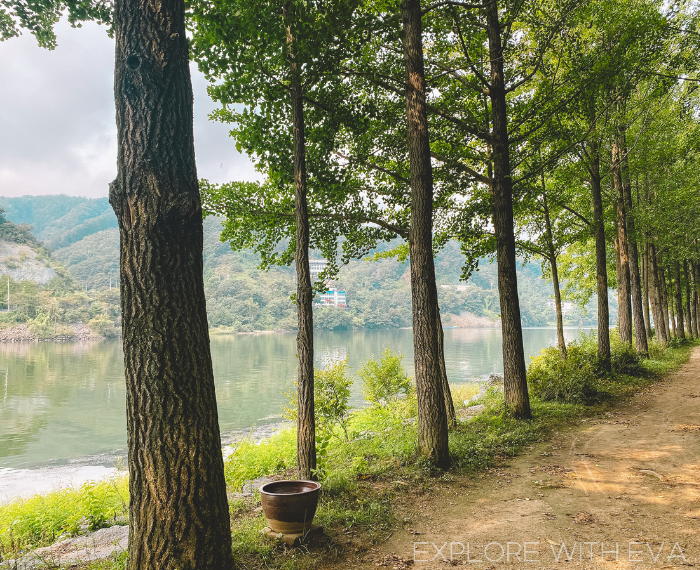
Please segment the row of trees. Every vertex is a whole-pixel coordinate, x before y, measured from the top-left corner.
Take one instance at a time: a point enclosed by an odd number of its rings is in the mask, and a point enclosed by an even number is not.
[[[593,243],[599,308],[599,349],[603,362],[609,349],[606,289],[615,281],[620,297],[620,333],[624,341],[645,329],[633,250],[643,242],[657,310],[664,302],[668,269],[696,265],[693,171],[682,159],[697,148],[689,134],[697,120],[697,101],[688,83],[695,80],[697,25],[692,3],[645,0],[547,0],[487,0],[471,3],[455,0],[385,2],[266,0],[252,4],[236,0],[190,1],[191,43],[186,38],[184,2],[157,3],[117,0],[113,15],[116,50],[115,88],[119,149],[118,175],[109,192],[121,233],[121,285],[129,434],[130,508],[129,568],[231,568],[230,537],[203,297],[201,208],[194,159],[188,49],[213,82],[211,95],[223,105],[215,117],[232,123],[238,146],[256,158],[268,178],[265,184],[202,185],[205,211],[228,214],[224,238],[257,247],[266,263],[296,261],[299,365],[299,472],[304,478],[314,474],[312,286],[308,269],[308,247],[321,250],[335,268],[345,260],[363,255],[379,241],[401,236],[406,242],[396,253],[410,256],[418,407],[419,452],[439,468],[449,466],[448,429],[453,413],[441,353],[433,254],[449,237],[460,239],[466,259],[463,276],[468,277],[484,253],[496,256],[503,337],[506,406],[516,418],[530,417],[515,266],[517,248],[545,257],[556,280],[558,256]],[[26,17],[32,9],[16,1],[14,18],[2,12],[0,31],[7,38],[19,23],[33,29],[44,43],[62,3],[42,3],[43,18]],[[69,3],[75,18],[103,18],[105,4]],[[674,145],[656,146],[652,125],[675,128]],[[634,162],[631,158],[646,140],[649,151]],[[658,331],[666,325],[663,311],[655,321]],[[607,279],[610,256],[618,272]],[[672,124],[655,120],[668,112]],[[585,263],[573,258],[571,272]],[[290,248],[277,247],[287,237]]]
[[[610,362],[608,287],[617,287],[622,341],[632,342],[632,314],[637,350],[647,353],[643,295],[666,289],[652,284],[638,252],[679,248],[659,245],[654,223],[670,213],[657,199],[661,190],[647,175],[640,195],[638,169],[663,170],[667,163],[638,154],[657,137],[659,116],[685,101],[686,113],[670,124],[684,125],[680,136],[692,147],[698,105],[693,93],[698,22],[691,6],[645,0],[624,2],[561,0],[539,3],[525,0],[386,5],[325,1],[306,4],[212,0],[192,3],[193,57],[212,81],[211,96],[222,104],[213,117],[232,124],[238,147],[256,159],[267,183],[202,184],[205,211],[228,216],[222,237],[238,248],[252,246],[262,254],[264,264],[296,262],[298,284],[300,411],[298,461],[302,478],[313,475],[313,371],[308,359],[313,350],[311,302],[312,285],[306,275],[306,253],[312,245],[332,261],[331,269],[365,253],[381,240],[399,237],[406,241],[395,254],[410,257],[416,375],[419,404],[419,451],[438,466],[448,466],[447,426],[455,420],[440,351],[441,331],[434,277],[433,253],[452,237],[460,241],[465,255],[464,278],[468,277],[485,254],[496,257],[503,336],[506,405],[516,418],[530,417],[515,262],[517,252],[542,258],[553,280],[561,356],[565,357],[558,258],[564,255],[566,283],[577,284],[576,273],[593,277],[598,300],[599,352],[604,369]],[[614,259],[614,277],[608,278],[610,258]],[[659,258],[649,253],[647,266]],[[655,319],[664,330],[662,313]]]

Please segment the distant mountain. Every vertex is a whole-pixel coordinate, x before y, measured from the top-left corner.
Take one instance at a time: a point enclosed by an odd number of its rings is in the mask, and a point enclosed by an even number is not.
[[[34,235],[53,251],[65,247],[99,231],[118,227],[116,218],[107,198],[92,199],[62,195],[43,196],[0,197],[0,206],[6,210],[6,218],[18,224],[28,224],[34,227]]]
[[[4,216],[9,220],[34,226],[36,234],[52,252],[50,257],[65,266],[82,290],[109,291],[110,283],[114,288],[119,274],[119,235],[116,218],[106,198],[94,199],[64,196],[24,196],[19,198],[0,198],[0,206],[8,212]],[[265,273],[258,269],[259,258],[253,251],[235,252],[219,240],[221,225],[219,220],[209,217],[204,224],[204,280],[210,326],[237,331],[288,329],[296,327],[295,305],[290,298],[295,291],[294,270],[288,267],[274,267]],[[337,280],[330,285],[346,292],[348,308],[323,307],[316,309],[315,326],[330,330],[344,328],[386,328],[411,326],[411,304],[409,266],[391,259],[368,262],[361,259],[342,268]],[[440,252],[435,261],[443,323],[461,326],[468,323],[496,324],[500,313],[497,286],[497,265],[485,260],[467,284],[459,282],[463,258],[457,243],[453,241]],[[518,283],[523,323],[527,326],[548,326],[554,321],[554,311],[551,305],[551,285],[543,279],[539,264],[531,263],[518,268]],[[585,317],[575,308],[564,316],[568,324],[595,323],[595,311]],[[383,244],[383,248],[391,248],[397,244]]]

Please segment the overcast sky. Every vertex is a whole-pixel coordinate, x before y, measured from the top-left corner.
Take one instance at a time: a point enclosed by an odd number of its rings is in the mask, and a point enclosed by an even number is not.
[[[113,93],[114,42],[106,35],[105,28],[89,23],[77,30],[62,21],[57,28],[58,47],[52,51],[39,48],[31,33],[0,43],[0,196],[15,196],[65,193],[71,195],[102,197],[108,195],[108,183],[116,176],[116,132]],[[195,144],[199,177],[216,182],[258,179],[259,175],[248,158],[237,152],[233,141],[228,135],[228,126],[208,121],[207,115],[215,106],[206,94],[206,82],[193,66]]]

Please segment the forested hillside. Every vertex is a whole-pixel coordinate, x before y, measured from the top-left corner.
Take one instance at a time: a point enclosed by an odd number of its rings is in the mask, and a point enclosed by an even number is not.
[[[52,257],[49,250],[32,234],[32,226],[25,223],[17,224],[8,219],[7,215],[0,206],[0,281],[3,285],[0,306],[0,329],[11,327],[11,334],[5,340],[23,340],[47,338],[88,338],[94,336],[116,336],[119,330],[120,316],[119,295],[117,289],[105,289],[88,291],[82,288],[60,261]]]
[[[18,198],[0,198],[8,220],[33,226],[35,235],[50,250],[51,262],[67,270],[66,276],[71,282],[68,288],[97,299],[104,305],[102,313],[112,315],[112,325],[118,325],[117,314],[107,307],[116,302],[115,294],[119,271],[119,236],[115,217],[106,199],[91,199],[63,196],[26,196]],[[205,283],[210,326],[233,331],[292,329],[296,327],[295,304],[290,300],[295,288],[293,267],[273,267],[266,271],[259,270],[259,257],[252,251],[234,252],[219,239],[221,225],[219,219],[209,218],[204,223],[204,245]],[[390,328],[411,326],[411,302],[408,265],[391,258],[373,261],[357,260],[342,268],[337,279],[329,285],[347,292],[348,308],[316,307],[316,327],[329,330],[345,328]],[[499,316],[496,265],[482,259],[480,268],[466,284],[459,281],[464,260],[455,242],[449,242],[436,259],[441,309],[445,326],[496,326]],[[544,281],[538,261],[534,261],[519,268],[518,275],[523,323],[527,326],[549,326],[554,321],[554,310],[551,306],[551,284]],[[584,316],[575,308],[566,314],[568,324],[593,324],[596,316],[591,312]],[[392,248],[397,243],[388,243],[383,249]],[[26,314],[41,313],[41,307]],[[85,313],[82,320],[95,318]]]

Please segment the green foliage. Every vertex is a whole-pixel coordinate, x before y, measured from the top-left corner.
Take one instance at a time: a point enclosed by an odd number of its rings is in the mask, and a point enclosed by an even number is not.
[[[590,403],[597,394],[598,378],[598,366],[597,347],[592,337],[586,337],[576,341],[570,342],[567,347],[567,359],[562,359],[557,347],[550,347],[543,350],[541,354],[533,359],[528,368],[527,376],[530,393],[540,399],[546,401],[556,401],[570,403]]]
[[[292,468],[296,463],[296,431],[292,429],[284,429],[277,434],[258,443],[251,438],[247,438],[235,444],[225,463],[225,476],[227,485],[238,491],[245,481],[286,470]]]
[[[314,406],[318,426],[322,429],[331,429],[337,425],[346,430],[349,408],[350,388],[352,384],[352,378],[347,375],[347,359],[329,362],[322,370],[315,370],[314,377]]]
[[[638,376],[644,374],[644,369],[638,354],[631,345],[620,341],[617,334],[614,330],[611,336],[611,370],[609,374],[604,374],[597,352],[597,341],[593,333],[583,336],[567,345],[567,359],[561,358],[557,347],[550,347],[543,350],[539,356],[534,358],[528,368],[527,377],[531,394],[544,401],[557,401],[566,403],[589,404],[595,400],[615,392],[617,383],[625,383],[625,376]]]
[[[387,404],[398,399],[400,395],[408,396],[412,387],[411,381],[402,364],[403,354],[392,353],[390,349],[386,348],[380,360],[371,359],[362,366],[358,373],[364,384],[363,391],[365,399],[374,404]]]
[[[324,368],[314,370],[314,407],[317,430],[332,432],[335,427],[339,426],[347,433],[347,424],[349,409],[350,388],[352,384],[352,378],[347,376],[347,359],[328,362]],[[284,407],[284,416],[288,419],[296,421],[297,415],[297,384],[295,380],[293,390],[286,394],[288,398],[288,405]]]
[[[110,480],[99,482],[88,482],[79,488],[69,488],[43,495],[37,495],[30,498],[20,499],[0,506],[0,559],[13,557],[32,548],[36,548],[53,543],[60,536],[77,534],[84,524],[92,531],[116,523],[124,524],[128,515],[128,481],[126,477],[115,477]]]

